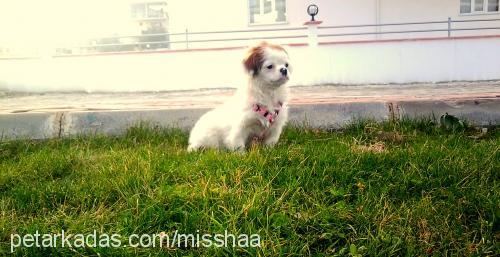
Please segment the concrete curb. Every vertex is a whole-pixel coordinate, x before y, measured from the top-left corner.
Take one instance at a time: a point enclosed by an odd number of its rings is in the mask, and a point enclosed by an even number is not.
[[[446,113],[456,116],[478,126],[492,125],[496,125],[500,124],[500,98],[492,98],[490,99],[471,99],[447,101],[407,101],[394,103],[397,108],[396,112],[400,113],[396,115],[401,118],[404,117],[414,118],[434,116],[438,119],[442,115]]]
[[[0,133],[2,140],[21,139],[40,139],[95,134],[118,135],[134,124],[144,121],[163,126],[177,127],[187,130],[191,128],[199,117],[209,109],[205,108],[197,109],[168,109],[146,110],[78,112],[70,111],[47,113],[17,113],[0,115]],[[446,112],[479,126],[500,124],[500,98],[473,98],[457,100],[426,100],[378,102],[351,102],[319,104],[315,103],[290,106],[290,124],[303,124],[313,127],[322,127],[339,128],[354,121],[362,119],[369,119],[377,121],[382,121],[392,119],[432,117],[438,118]]]

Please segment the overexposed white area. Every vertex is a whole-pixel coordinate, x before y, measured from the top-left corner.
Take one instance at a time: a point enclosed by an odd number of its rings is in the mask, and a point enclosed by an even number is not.
[[[488,19],[500,19],[500,12],[489,12],[469,14],[460,14],[460,0],[426,0],[412,1],[390,0],[286,0],[286,22],[281,23],[249,24],[249,0],[222,0],[212,1],[190,0],[168,0],[166,7],[169,23],[167,31],[171,33],[221,30],[243,30],[247,29],[300,27],[310,19],[306,11],[308,5],[313,3],[319,6],[319,12],[316,19],[323,21],[322,26],[337,26],[359,24],[376,24],[412,22],[446,21],[449,16],[453,20]],[[23,1],[5,0],[0,2],[0,47],[12,48],[18,51],[35,48],[43,52],[48,48],[80,44],[91,38],[115,35],[129,35],[140,34],[136,23],[131,16],[131,3],[151,1],[149,0],[115,0],[111,1],[91,0],[61,0]],[[446,29],[448,24],[417,25],[339,29],[324,33],[343,33],[406,30],[433,29]],[[414,37],[446,36],[446,32],[430,32],[432,33],[365,35],[362,39]],[[488,22],[453,24],[454,28],[489,27],[499,27],[500,21]],[[499,30],[482,31],[468,30],[452,32],[454,36],[471,35],[498,34]],[[361,37],[344,37],[340,39],[357,39]],[[173,44],[173,48],[182,48],[183,45]],[[232,35],[239,38],[243,35]]]
[[[113,34],[127,33],[131,26],[129,5],[131,0],[121,1],[79,0],[55,0],[33,1],[0,1],[0,47],[7,47],[17,49],[23,49],[36,48],[41,49],[74,44],[87,40],[93,37],[106,36]]]
[[[106,92],[183,90],[205,88],[236,87],[246,84],[245,77],[241,63],[244,55],[244,49],[229,50],[153,53],[31,59],[0,59],[0,89],[14,91],[101,91]],[[490,38],[448,40],[383,42],[356,44],[336,44],[313,47],[302,46],[289,48],[293,69],[290,85],[348,84],[435,82],[465,80],[491,80],[500,79],[500,38]]]
[[[241,63],[243,56],[243,50],[230,50],[232,51],[173,52],[169,53],[112,55],[80,57],[69,57],[17,60],[0,60],[0,89],[5,89],[17,91],[73,91],[77,90],[92,91],[149,91],[178,90],[204,88],[234,87],[244,81],[243,70]]]

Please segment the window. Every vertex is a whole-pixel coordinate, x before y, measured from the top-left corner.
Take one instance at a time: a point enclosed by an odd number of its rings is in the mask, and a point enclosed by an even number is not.
[[[498,12],[499,10],[499,0],[488,0],[488,6],[487,11],[490,12]]]
[[[473,0],[461,0],[460,5],[460,13],[471,13],[471,1]]]
[[[282,23],[286,22],[286,0],[249,0],[249,24],[267,24]]]
[[[166,2],[153,2],[151,3],[142,3],[132,4],[131,6],[132,18],[139,19],[153,19],[158,18],[156,19],[166,18]]]
[[[471,14],[490,13],[499,12],[499,0],[461,0],[460,3],[460,13],[463,14]]]
[[[482,12],[484,7],[484,0],[475,0],[474,9],[475,12]]]

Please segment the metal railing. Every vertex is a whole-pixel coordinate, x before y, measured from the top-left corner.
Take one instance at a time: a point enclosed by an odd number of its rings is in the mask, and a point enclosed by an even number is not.
[[[292,27],[290,28],[255,29],[247,30],[232,30],[210,31],[198,31],[190,32],[187,30],[182,33],[165,33],[151,34],[135,35],[119,36],[105,37],[97,39],[94,39],[94,41],[105,39],[114,39],[118,41],[122,40],[125,41],[130,41],[131,38],[137,38],[138,41],[142,38],[159,37],[171,38],[172,37],[181,37],[182,39],[151,41],[124,42],[100,44],[94,44],[79,46],[79,48],[94,48],[99,47],[120,46],[135,45],[133,46],[144,45],[167,44],[185,44],[185,48],[189,49],[189,44],[194,43],[223,42],[238,41],[261,40],[288,39],[307,38],[306,33],[297,33],[277,36],[271,35],[264,35],[244,36],[250,34],[254,34],[262,32],[288,32],[292,31],[295,32],[307,30],[307,27]],[[238,35],[237,37],[209,37],[201,38],[198,36],[204,36],[217,35],[223,34]]]
[[[366,24],[360,25],[329,26],[320,26],[319,29],[335,29],[356,28],[360,28],[375,27],[379,28],[391,26],[411,26],[420,25],[441,24],[445,24],[448,26],[446,28],[438,29],[428,29],[408,30],[386,31],[363,32],[355,33],[338,33],[322,34],[318,34],[318,37],[330,37],[349,36],[372,35],[397,34],[425,33],[438,32],[447,32],[447,37],[451,37],[453,31],[470,31],[475,30],[479,31],[484,30],[500,30],[500,25],[493,27],[484,27],[462,28],[454,28],[452,24],[457,23],[482,22],[491,22],[500,21],[500,19],[481,19],[459,20],[452,20],[450,17],[445,21],[414,22],[398,23]]]
[[[60,48],[59,55],[68,55],[82,53],[117,52],[124,51],[143,51],[161,49],[213,48],[244,45],[251,40],[261,40],[284,41],[279,43],[296,43],[307,44],[311,31],[307,32],[308,26],[303,27],[269,28],[242,30],[198,31],[191,32],[187,30],[183,32],[104,37],[98,39],[94,39],[92,44],[88,44],[69,48]],[[437,21],[370,24],[323,26],[319,26],[315,36],[321,39],[320,43],[325,41],[329,38],[352,37],[365,37],[361,40],[377,40],[384,35],[417,34],[430,33],[434,37],[446,37],[436,33],[445,32],[447,37],[456,36],[454,32],[467,31],[483,31],[500,30],[500,18],[487,19],[453,20],[449,17],[447,20]],[[405,27],[406,29],[391,30],[395,27],[398,28]],[[471,23],[473,27],[462,26]],[[480,25],[488,22],[488,27]],[[376,38],[366,38],[375,34]],[[347,29],[351,31],[341,32]]]

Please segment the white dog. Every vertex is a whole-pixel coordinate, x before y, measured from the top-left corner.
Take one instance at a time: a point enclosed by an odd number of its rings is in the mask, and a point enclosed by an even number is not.
[[[232,98],[221,106],[205,114],[199,119],[190,133],[188,151],[196,150],[202,148],[225,148],[231,150],[244,151],[254,138],[266,145],[271,146],[277,143],[288,116],[287,106],[288,88],[284,85],[289,79],[290,69],[287,52],[280,46],[263,42],[249,50],[247,55],[243,62],[244,67],[249,76],[248,86],[239,89]]]

